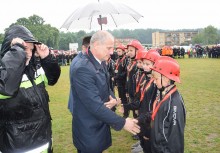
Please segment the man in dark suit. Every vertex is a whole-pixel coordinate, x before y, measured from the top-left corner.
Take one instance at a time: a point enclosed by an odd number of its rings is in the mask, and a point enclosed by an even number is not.
[[[73,114],[72,124],[73,142],[79,153],[100,153],[108,148],[112,144],[110,127],[117,131],[123,128],[131,133],[135,134],[140,132],[139,126],[137,124],[137,120],[129,118],[125,119],[119,116],[112,111],[111,108],[118,104],[120,101],[115,99],[113,93],[110,89],[108,79],[109,75],[107,71],[106,67],[103,63],[107,60],[113,52],[114,46],[114,38],[111,34],[106,31],[97,31],[92,37],[90,43],[90,48],[87,53],[77,60],[73,60],[70,69],[70,79],[73,98],[74,100],[72,101],[73,105],[72,116]]]

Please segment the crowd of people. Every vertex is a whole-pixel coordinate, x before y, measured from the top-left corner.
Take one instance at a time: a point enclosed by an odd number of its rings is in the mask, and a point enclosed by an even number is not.
[[[188,58],[220,58],[220,45],[215,45],[210,47],[208,46],[203,47],[199,45],[195,45],[195,46],[187,48],[174,46],[173,47],[167,46],[165,46],[161,48],[155,48],[155,50],[157,50],[160,55],[165,56],[170,56],[170,57],[178,59],[179,58],[185,58],[185,54],[186,56],[187,54]],[[75,50],[71,51],[57,50],[51,50],[52,54],[56,55],[55,56],[58,60],[58,64],[61,66],[65,66],[70,65],[73,58],[77,56],[78,52]],[[116,58],[115,57],[111,56],[114,62]],[[116,49],[114,53],[116,56],[117,58],[117,56]],[[146,48],[146,50],[152,49],[150,48]]]
[[[220,45],[216,45],[209,47],[211,46],[205,46],[203,47],[199,45],[194,45],[196,46],[193,46],[185,48],[181,46],[180,47],[174,46],[165,46],[161,48],[156,48],[156,50],[161,54],[159,55],[165,56],[169,56],[173,58],[185,58],[186,53],[187,54],[189,58],[219,58],[220,56]]]
[[[66,51],[62,50],[51,50],[51,52],[55,57],[58,61],[58,64],[61,66],[65,66],[70,65],[70,64],[74,57],[77,57],[75,56],[79,53],[75,50],[71,51],[71,50]]]
[[[72,115],[72,135],[73,143],[76,148],[78,153],[100,153],[112,146],[111,129],[118,131],[124,129],[132,134],[133,139],[137,140],[137,143],[132,146],[131,152],[158,153],[164,152],[177,153],[184,153],[184,129],[186,121],[186,114],[183,99],[176,86],[175,83],[180,83],[180,68],[178,62],[174,59],[168,56],[161,56],[159,52],[154,49],[146,50],[138,40],[133,40],[127,44],[120,44],[114,49],[114,38],[108,31],[98,31],[91,36],[85,37],[82,44],[82,51],[74,56],[68,63],[70,64],[70,87],[68,107]],[[51,121],[49,106],[49,96],[45,88],[48,85],[54,85],[58,81],[60,74],[60,67],[57,56],[45,45],[37,41],[29,30],[23,26],[16,25],[9,28],[6,34],[1,48],[0,91],[0,152],[5,153],[42,152],[53,152]],[[119,98],[115,95],[117,91]]]
[[[193,48],[192,46],[187,52],[187,53],[190,59],[191,58],[208,58],[206,57],[211,58],[219,58],[220,56],[220,45],[216,45],[211,47],[207,46],[206,47],[202,47],[198,45],[197,45]]]

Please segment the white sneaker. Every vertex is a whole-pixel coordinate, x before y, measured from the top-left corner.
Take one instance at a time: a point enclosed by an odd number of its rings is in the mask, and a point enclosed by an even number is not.
[[[143,149],[140,144],[138,146],[130,151],[132,152],[130,153],[143,153]]]
[[[138,141],[130,147],[132,148],[130,149],[133,149],[139,146],[137,145],[140,145],[140,141]]]

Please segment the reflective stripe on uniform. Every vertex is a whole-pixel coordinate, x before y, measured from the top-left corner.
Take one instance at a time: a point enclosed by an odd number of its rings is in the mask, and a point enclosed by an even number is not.
[[[33,86],[30,80],[23,82],[20,84],[20,88],[27,88],[25,89],[32,87]],[[34,80],[35,84],[37,85],[43,82],[44,81],[43,78],[45,77],[42,76],[40,76]]]
[[[0,99],[7,99],[11,97],[12,96],[7,96],[0,94]]]
[[[44,82],[45,86],[49,85],[48,84],[48,80],[42,67],[36,71],[35,74],[35,79],[34,81],[36,84],[37,85],[43,82]],[[29,88],[33,86],[31,82],[28,78],[26,74],[23,74],[22,79],[22,81],[20,85],[20,88],[25,88],[25,89]],[[0,99],[7,99],[13,97],[11,96],[7,96],[0,94]]]
[[[48,84],[48,81],[46,76],[45,73],[45,72],[41,66],[40,70],[39,68],[35,74],[35,78],[38,78],[36,77],[41,76],[43,81],[44,81],[45,86],[49,85]]]
[[[48,143],[44,145],[34,149],[30,150],[24,153],[48,153],[49,143],[48,141]]]

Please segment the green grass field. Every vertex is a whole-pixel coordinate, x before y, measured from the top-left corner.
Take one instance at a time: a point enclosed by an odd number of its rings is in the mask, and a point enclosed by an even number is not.
[[[181,67],[181,79],[182,83],[177,86],[184,99],[187,112],[187,118],[185,132],[185,153],[220,153],[220,98],[220,59],[177,59]],[[75,153],[76,151],[72,143],[71,120],[71,115],[68,110],[67,107],[69,92],[69,66],[62,67],[61,77],[56,85],[52,87],[47,87],[50,97],[50,109],[53,120],[53,145],[55,153]],[[129,153],[131,145],[137,141],[131,139],[131,134],[123,130],[119,132],[112,130],[112,135],[113,145],[104,153]]]

